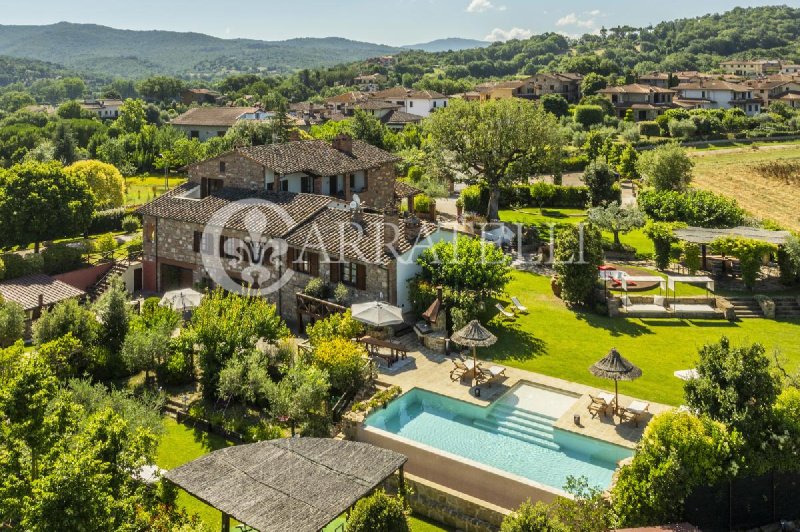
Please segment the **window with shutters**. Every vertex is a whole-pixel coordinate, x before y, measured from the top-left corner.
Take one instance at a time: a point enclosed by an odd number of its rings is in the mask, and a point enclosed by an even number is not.
[[[340,273],[339,280],[344,284],[355,287],[358,283],[358,266],[356,263],[348,262],[343,262],[339,264]]]
[[[226,162],[224,161],[220,161],[219,164],[219,169],[220,173],[225,173],[226,169]]]

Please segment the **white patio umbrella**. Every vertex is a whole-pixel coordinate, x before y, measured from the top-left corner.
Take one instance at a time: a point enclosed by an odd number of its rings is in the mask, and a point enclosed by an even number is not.
[[[402,309],[384,302],[375,301],[371,302],[351,305],[351,312],[353,319],[375,327],[383,327],[402,324],[404,321],[402,314]]]
[[[159,306],[168,307],[176,311],[183,312],[188,310],[192,310],[198,307],[204,296],[205,295],[190,288],[175,290],[166,292],[159,303]]]
[[[684,370],[678,370],[674,372],[674,376],[682,380],[686,381],[693,380],[699,378],[699,372],[695,369],[688,369]]]
[[[511,242],[516,234],[511,229],[504,225],[501,226],[483,233],[483,237],[486,241],[502,245],[502,244]]]

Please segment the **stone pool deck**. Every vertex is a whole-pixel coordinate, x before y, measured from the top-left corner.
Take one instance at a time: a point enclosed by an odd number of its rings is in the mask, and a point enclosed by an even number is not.
[[[559,418],[554,427],[629,448],[634,448],[653,415],[675,407],[650,402],[649,413],[643,416],[638,427],[631,421],[620,423],[619,418],[610,416],[598,416],[592,419],[588,411],[589,394],[595,395],[601,391],[613,392],[613,381],[607,381],[608,387],[601,389],[511,367],[482,357],[491,356],[491,348],[478,349],[478,356],[484,367],[499,365],[506,367],[505,376],[495,379],[490,385],[486,383],[480,385],[480,398],[473,394],[470,380],[452,381],[449,375],[454,366],[451,358],[431,351],[421,346],[414,334],[409,334],[395,340],[405,345],[409,350],[407,359],[394,364],[390,370],[379,364],[379,383],[398,386],[405,392],[416,387],[481,406],[488,406],[520,382],[525,382],[565,391],[580,397],[571,409]],[[624,406],[629,404],[634,398],[620,394],[620,404]],[[580,426],[574,423],[574,414],[580,415]],[[623,381],[620,388],[626,388]]]

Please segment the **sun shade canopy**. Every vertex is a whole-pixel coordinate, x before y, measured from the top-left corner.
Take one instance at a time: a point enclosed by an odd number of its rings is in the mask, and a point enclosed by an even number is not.
[[[497,337],[480,324],[479,320],[473,320],[463,328],[452,335],[451,340],[462,346],[471,347],[480,347],[491,346],[497,341]]]
[[[401,454],[364,443],[330,439],[306,438],[287,438],[225,448],[213,452],[166,473],[165,477],[196,497],[242,523],[258,530],[276,532],[303,532],[320,530],[377,487],[403,465],[407,458]]]

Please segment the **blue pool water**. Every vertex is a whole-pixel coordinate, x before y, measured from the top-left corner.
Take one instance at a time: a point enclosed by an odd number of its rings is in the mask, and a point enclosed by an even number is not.
[[[420,389],[415,388],[390,403],[385,409],[379,410],[367,417],[365,424],[422,444],[496,468],[558,489],[563,489],[568,476],[587,477],[589,484],[604,489],[609,486],[618,461],[634,454],[629,449],[555,428],[553,418],[500,400],[488,408],[478,406]]]

